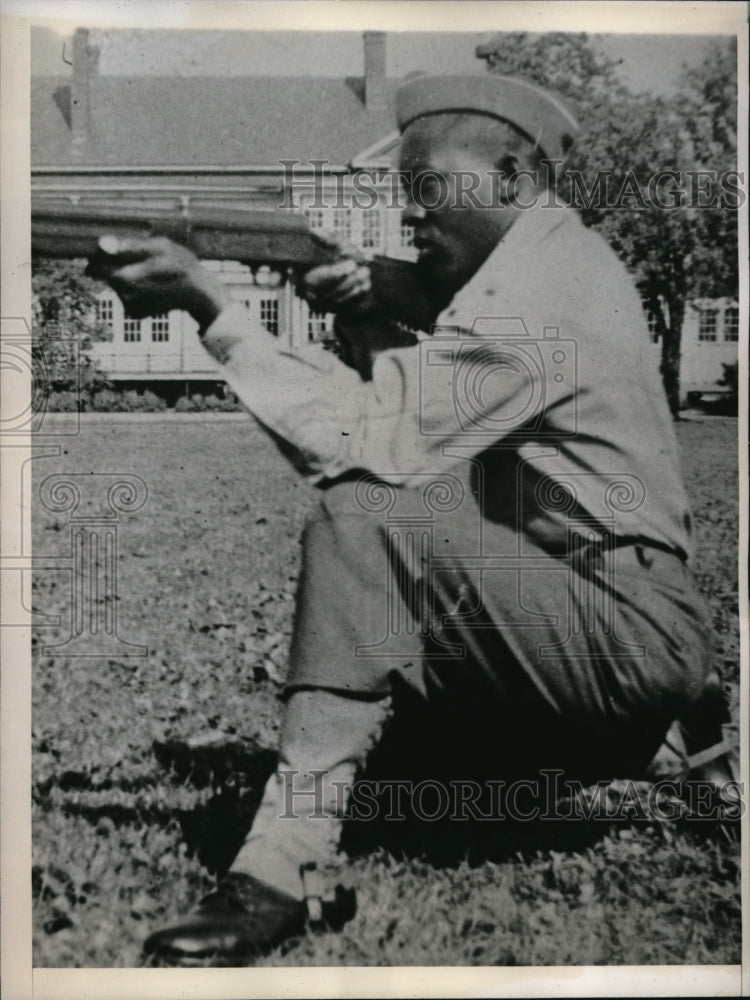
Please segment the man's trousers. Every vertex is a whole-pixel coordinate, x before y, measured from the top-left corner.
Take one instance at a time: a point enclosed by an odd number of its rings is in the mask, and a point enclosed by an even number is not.
[[[522,760],[524,765],[568,768],[591,778],[634,775],[652,757],[673,720],[700,695],[713,655],[705,609],[689,570],[679,557],[644,543],[611,548],[607,543],[585,544],[585,524],[577,533],[583,544],[555,555],[509,525],[483,519],[471,494],[459,487],[453,496],[428,476],[422,489],[397,489],[370,477],[348,479],[330,488],[306,528],[287,690],[324,688],[358,698],[373,698],[406,689],[447,727],[446,732],[467,732],[491,767],[503,771]]]

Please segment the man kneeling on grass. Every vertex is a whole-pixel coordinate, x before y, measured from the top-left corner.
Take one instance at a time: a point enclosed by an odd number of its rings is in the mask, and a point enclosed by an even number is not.
[[[474,759],[483,774],[554,767],[587,779],[644,776],[673,724],[709,697],[712,652],[705,611],[689,568],[691,522],[679,471],[675,437],[636,289],[614,252],[547,188],[545,164],[563,159],[579,127],[558,99],[523,81],[506,78],[419,77],[404,84],[396,95],[407,224],[414,227],[419,272],[441,308],[431,336],[420,339],[391,325],[370,293],[368,267],[344,258],[306,274],[306,294],[315,307],[336,312],[350,363],[314,344],[293,355],[246,313],[189,251],[166,240],[123,243],[94,263],[135,315],[186,308],[200,324],[204,344],[243,403],[300,470],[323,490],[322,505],[306,528],[277,774],[270,777],[253,827],[227,875],[186,921],[151,935],[146,950],[170,961],[240,962],[302,931],[310,915],[333,924],[346,918],[319,878],[335,854],[354,774],[380,736],[396,689],[407,689],[430,713],[472,734]],[[293,774],[295,820],[287,819],[289,771]]]

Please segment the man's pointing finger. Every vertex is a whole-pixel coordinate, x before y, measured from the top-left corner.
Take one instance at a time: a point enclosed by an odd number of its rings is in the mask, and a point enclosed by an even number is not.
[[[117,258],[117,264],[122,265],[144,260],[153,255],[158,246],[153,239],[123,239],[113,235],[104,235],[98,239],[99,252],[109,258]]]
[[[97,240],[98,246],[96,254],[90,258],[86,273],[91,277],[107,280],[110,274],[126,265],[141,262],[152,256],[155,248],[150,240],[134,240],[122,239],[112,235],[104,235]]]

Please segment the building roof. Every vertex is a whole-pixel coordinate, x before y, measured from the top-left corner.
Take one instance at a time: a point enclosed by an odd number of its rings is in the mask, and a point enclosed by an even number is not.
[[[90,81],[88,141],[78,154],[74,149],[71,126],[71,77],[34,77],[31,82],[31,166],[276,165],[281,159],[324,159],[335,165],[346,165],[360,152],[393,131],[395,123],[391,104],[397,81],[386,80],[387,107],[365,108],[363,78],[273,77],[128,77],[93,75]]]

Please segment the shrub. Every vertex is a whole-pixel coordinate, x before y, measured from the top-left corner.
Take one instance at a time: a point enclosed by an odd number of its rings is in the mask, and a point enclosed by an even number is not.
[[[195,397],[181,396],[176,402],[174,408],[175,412],[196,412],[198,408]]]
[[[79,399],[81,399],[78,392],[67,390],[51,390],[46,401],[46,407],[48,412],[77,412],[79,408]],[[81,408],[83,408],[83,399],[81,402]]]
[[[167,409],[167,405],[166,400],[150,390],[145,390],[142,394],[137,394],[138,398],[138,408],[144,412],[159,412]]]
[[[722,364],[723,372],[723,378],[718,380],[718,384],[727,387],[732,395],[738,396],[738,362],[734,362],[729,364]]]
[[[168,412],[168,402],[156,393],[148,389],[141,391],[134,389],[125,390],[107,387],[94,391],[82,389],[80,393],[65,389],[55,389],[50,392],[47,403],[47,409],[51,412],[75,412],[79,410],[96,412],[127,413],[138,412],[147,413]],[[195,393],[189,397],[181,396],[174,405],[174,412],[237,412],[240,407],[234,394],[229,394],[223,398],[213,393],[206,395]]]
[[[722,364],[723,372],[723,378],[717,381],[717,384],[726,387],[728,391],[722,406],[722,411],[731,415],[737,414],[738,408],[738,362],[734,362],[729,364]]]
[[[176,401],[174,408],[175,412],[237,412],[240,408],[234,393],[223,398],[213,393],[204,396],[198,392],[189,397],[184,395]]]
[[[157,412],[164,411],[167,406],[166,401],[150,390],[146,390],[142,393],[135,390],[120,391],[109,389],[104,389],[96,393],[91,400],[90,409],[100,412]]]
[[[203,401],[203,409],[206,410],[221,412],[229,412],[236,411],[240,408],[234,395],[223,398],[215,394],[208,394]]]
[[[91,402],[91,409],[96,411],[105,412],[114,412],[116,409],[118,393],[110,389],[104,389],[93,395]]]

